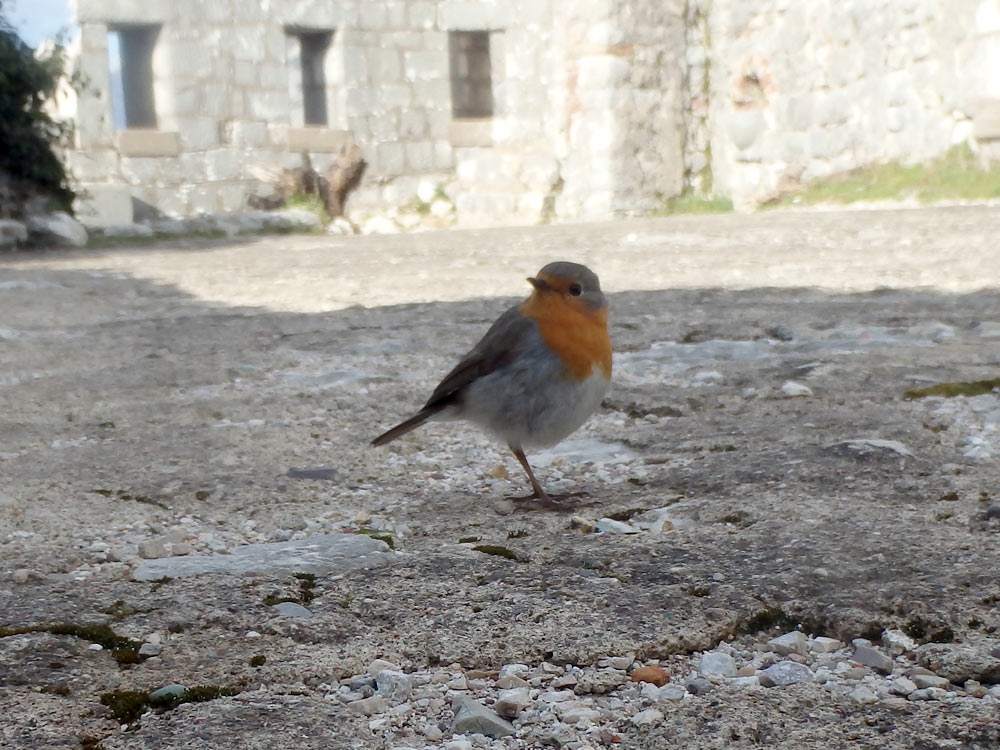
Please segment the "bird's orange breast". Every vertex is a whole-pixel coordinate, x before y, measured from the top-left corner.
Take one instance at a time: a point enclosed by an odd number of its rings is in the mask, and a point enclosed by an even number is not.
[[[535,294],[519,306],[521,313],[535,320],[544,343],[563,361],[576,379],[586,379],[597,367],[606,378],[610,378],[612,363],[611,345],[607,329],[607,308],[589,309],[582,303],[577,303],[553,294]]]

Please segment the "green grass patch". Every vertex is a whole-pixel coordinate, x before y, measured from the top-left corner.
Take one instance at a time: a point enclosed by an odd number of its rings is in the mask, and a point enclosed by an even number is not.
[[[319,195],[315,194],[306,194],[297,192],[287,198],[285,208],[293,208],[304,209],[316,214],[322,224],[326,224],[332,219],[327,215],[326,207]]]
[[[905,164],[897,160],[866,166],[838,175],[813,181],[801,190],[784,196],[764,205],[768,207],[830,203],[845,204],[860,201],[894,200],[915,198],[922,203],[931,203],[944,200],[979,200],[1000,197],[1000,165],[984,166],[965,143],[954,146],[938,158],[920,164]]]
[[[662,216],[680,214],[705,214],[730,212],[734,209],[732,201],[728,196],[708,195],[699,194],[689,190],[685,190],[681,194],[670,199],[660,208],[653,211],[653,215]]]
[[[1000,389],[1000,378],[990,379],[989,380],[944,382],[925,387],[906,390],[903,395],[904,401],[936,396],[949,398],[959,396],[971,397],[991,393]]]

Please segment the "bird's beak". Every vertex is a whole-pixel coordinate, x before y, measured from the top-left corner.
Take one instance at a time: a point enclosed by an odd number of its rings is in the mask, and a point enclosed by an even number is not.
[[[550,288],[548,284],[542,279],[537,278],[533,277],[528,277],[527,280],[537,291],[544,291]]]

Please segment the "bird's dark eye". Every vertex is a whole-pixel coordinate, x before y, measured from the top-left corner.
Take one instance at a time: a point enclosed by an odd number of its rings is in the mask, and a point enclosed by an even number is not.
[[[569,293],[573,296],[578,296],[582,294],[583,290],[581,284],[574,283],[568,289]]]

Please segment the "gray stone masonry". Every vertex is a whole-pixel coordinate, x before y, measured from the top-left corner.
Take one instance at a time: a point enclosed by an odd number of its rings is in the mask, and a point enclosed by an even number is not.
[[[261,174],[300,165],[305,152],[320,172],[349,138],[361,145],[368,169],[347,204],[357,224],[376,212],[411,201],[422,183],[442,189],[454,203],[460,224],[532,223],[550,219],[589,219],[649,211],[687,187],[728,195],[745,208],[804,181],[887,158],[924,159],[966,140],[987,156],[1000,152],[1000,0],[914,0],[904,5],[868,0],[746,3],[739,0],[449,0],[291,0],[271,4],[186,0],[76,0],[77,37],[72,49],[87,86],[65,106],[75,125],[75,147],[67,153],[70,169],[87,196],[80,214],[90,225],[124,224],[141,215],[186,216],[242,210],[250,195],[269,193]],[[487,33],[492,114],[477,118],[453,117],[451,33],[473,31]],[[130,60],[126,98],[151,95],[155,122],[127,128],[113,122],[109,38],[152,33],[147,60]],[[150,69],[148,86],[137,92],[138,67]]]

